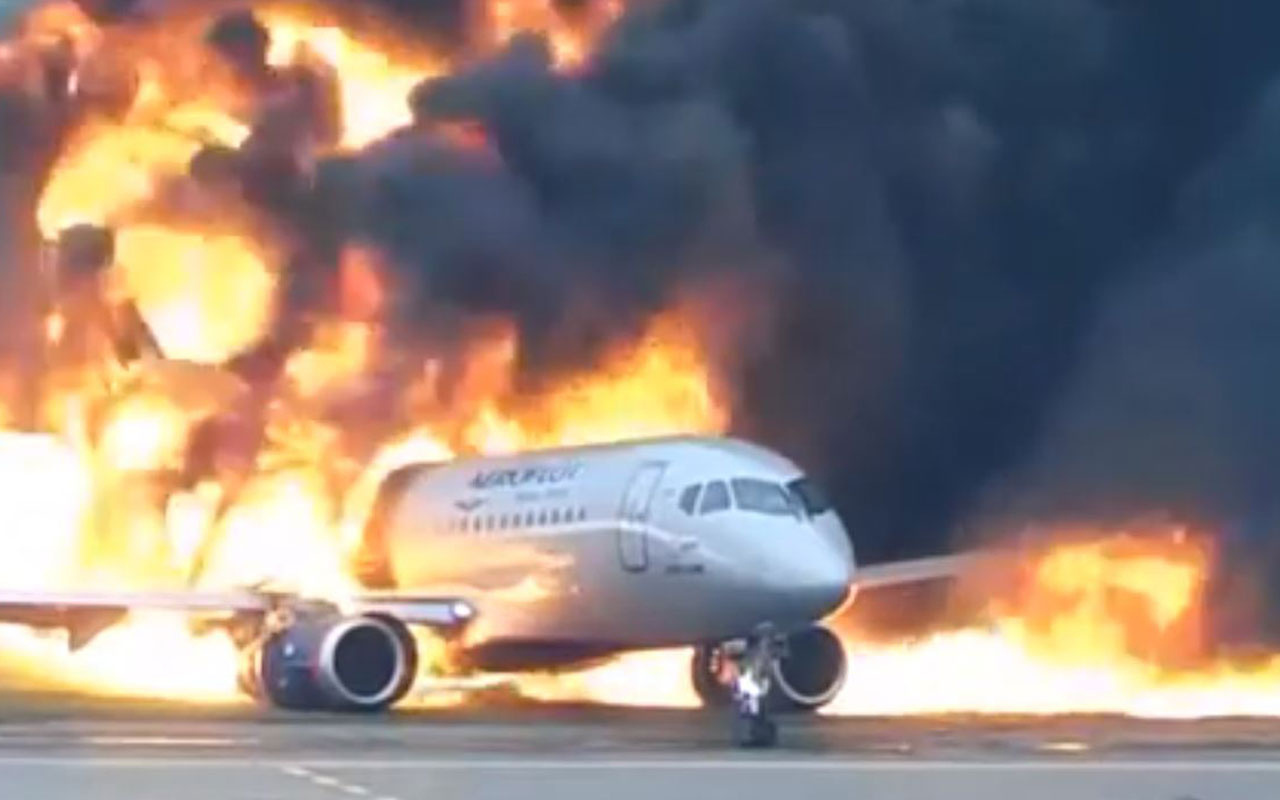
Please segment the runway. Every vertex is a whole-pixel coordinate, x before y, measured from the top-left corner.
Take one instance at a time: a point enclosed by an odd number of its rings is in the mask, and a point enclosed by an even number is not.
[[[0,714],[0,797],[9,798],[132,800],[298,800],[556,797],[560,800],[719,797],[870,798],[874,800],[1041,798],[1048,800],[1222,800],[1228,798],[1275,798],[1280,791],[1280,723],[1251,720],[1160,724],[1117,719],[1000,720],[980,719],[916,720],[786,719],[781,747],[768,753],[736,751],[725,744],[724,719],[696,712],[658,712],[577,707],[536,707],[411,713],[361,718],[283,714],[246,709],[210,711],[168,710]]]

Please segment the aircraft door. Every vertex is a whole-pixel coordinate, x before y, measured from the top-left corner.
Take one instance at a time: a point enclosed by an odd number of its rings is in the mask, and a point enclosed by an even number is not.
[[[635,572],[644,571],[648,565],[647,526],[649,522],[652,499],[667,465],[665,462],[646,462],[640,466],[630,480],[621,506],[618,539],[620,560],[624,569]]]

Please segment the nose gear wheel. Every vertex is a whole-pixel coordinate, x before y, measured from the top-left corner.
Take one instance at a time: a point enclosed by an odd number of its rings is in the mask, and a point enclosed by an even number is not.
[[[777,726],[769,712],[767,700],[776,662],[784,656],[785,640],[770,625],[764,625],[757,629],[739,652],[728,654],[733,664],[734,674],[731,684],[733,717],[732,736],[735,744],[742,747],[765,748],[775,746],[777,739]]]

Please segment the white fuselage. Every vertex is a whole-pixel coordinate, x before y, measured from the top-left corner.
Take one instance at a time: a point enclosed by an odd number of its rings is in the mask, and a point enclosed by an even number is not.
[[[787,631],[813,623],[842,603],[850,589],[854,563],[849,538],[833,510],[805,505],[794,483],[805,477],[794,464],[773,452],[738,440],[710,437],[680,437],[599,446],[550,450],[409,467],[388,481],[366,535],[366,560],[376,564],[381,588],[465,596],[478,611],[471,639],[478,642],[569,642],[619,649],[722,641],[746,635],[765,621]]]

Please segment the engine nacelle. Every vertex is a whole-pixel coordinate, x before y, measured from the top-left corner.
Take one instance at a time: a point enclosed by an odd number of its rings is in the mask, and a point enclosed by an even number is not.
[[[838,638],[829,628],[814,626],[788,636],[786,654],[775,663],[769,697],[771,705],[776,708],[809,711],[815,710],[833,700],[843,686],[847,669],[847,661],[843,647]]]
[[[241,664],[240,686],[251,695],[282,708],[298,710],[317,710],[321,709],[375,711],[383,709],[403,698],[411,687],[416,673],[417,659],[414,643],[404,626],[395,620],[372,616],[305,618],[258,641],[247,649]]]
[[[767,701],[770,708],[777,711],[813,711],[831,701],[843,686],[847,667],[844,649],[834,633],[822,626],[814,626],[789,635],[785,655],[774,664]],[[703,646],[695,651],[692,664],[692,679],[695,690],[707,707],[725,707],[731,702],[732,694],[729,683],[732,679],[732,668],[727,662],[726,646]]]

